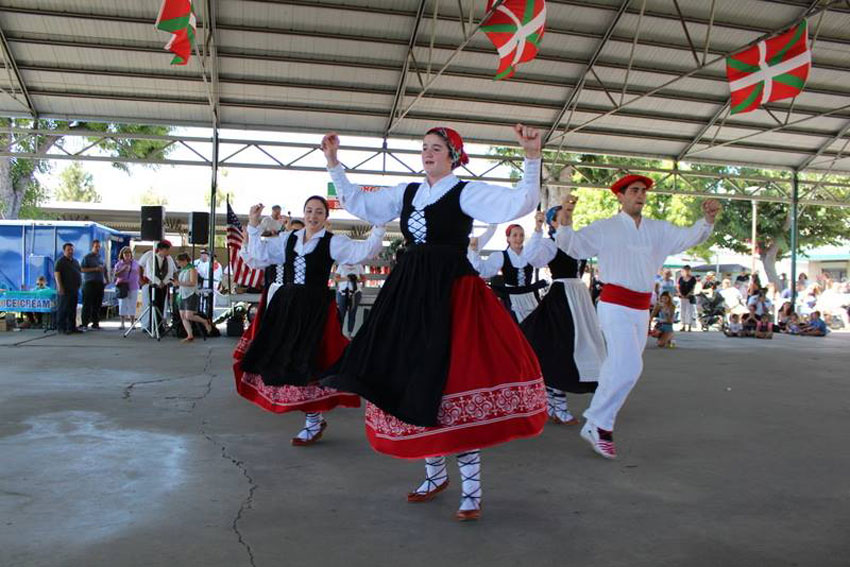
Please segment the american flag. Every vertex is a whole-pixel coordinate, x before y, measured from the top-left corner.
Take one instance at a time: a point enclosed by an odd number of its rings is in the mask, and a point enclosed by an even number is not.
[[[261,269],[252,269],[245,264],[239,254],[241,248],[243,243],[243,228],[240,221],[228,202],[227,205],[227,227],[226,240],[229,251],[229,258],[234,282],[239,285],[256,288],[262,287],[264,279],[264,271]]]

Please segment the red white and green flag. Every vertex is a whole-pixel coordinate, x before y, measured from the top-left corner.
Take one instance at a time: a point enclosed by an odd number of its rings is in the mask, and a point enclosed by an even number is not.
[[[500,60],[500,64],[495,79],[498,80],[510,78],[514,73],[518,64],[530,61],[536,56],[545,30],[546,9],[545,0],[505,0],[482,25],[482,29],[497,49]],[[489,13],[496,0],[488,0],[487,10]]]
[[[796,97],[803,89],[811,67],[811,49],[808,37],[807,21],[803,20],[800,24],[772,38],[763,41],[743,51],[728,57],[726,61],[727,73],[731,94],[731,114],[749,112],[768,102]]]
[[[171,33],[172,37],[165,46],[166,51],[171,51],[175,55],[171,62],[172,65],[186,65],[189,60],[195,40],[196,32],[196,20],[191,0],[163,0],[155,25],[157,29]]]

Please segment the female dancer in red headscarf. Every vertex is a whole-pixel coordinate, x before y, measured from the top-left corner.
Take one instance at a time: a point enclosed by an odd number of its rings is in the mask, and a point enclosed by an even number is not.
[[[457,454],[462,482],[461,504],[455,518],[463,521],[480,518],[481,493],[479,449],[540,433],[546,419],[546,395],[536,357],[514,321],[470,265],[466,251],[474,218],[493,224],[509,221],[532,212],[538,204],[541,145],[540,132],[517,124],[515,136],[526,152],[524,176],[515,188],[459,180],[451,171],[468,162],[459,133],[447,128],[433,128],[424,136],[422,154],[425,179],[377,192],[367,192],[349,182],[337,157],[339,138],[329,133],[321,142],[330,173],[347,211],[374,224],[384,224],[399,217],[407,248],[384,285],[365,324],[354,338],[338,371],[326,383],[342,390],[358,393],[367,399],[366,426],[368,440],[377,451],[401,458],[426,458],[426,480],[407,497],[412,502],[428,501],[449,485],[444,455]]]
[[[333,263],[359,263],[378,254],[382,246],[383,227],[375,227],[367,240],[355,241],[346,236],[333,234],[325,228],[328,214],[328,203],[322,196],[312,196],[304,203],[304,228],[295,231],[290,228],[271,238],[261,238],[260,217],[263,207],[260,203],[251,208],[245,262],[254,269],[277,265],[275,279],[264,292],[259,311],[234,352],[234,371],[238,393],[264,409],[276,413],[303,411],[306,415],[305,425],[292,440],[293,446],[308,446],[320,440],[327,425],[322,413],[337,407],[360,407],[360,401],[357,395],[319,386],[318,380],[324,371],[339,361],[349,341],[342,334],[333,293],[327,285]]]

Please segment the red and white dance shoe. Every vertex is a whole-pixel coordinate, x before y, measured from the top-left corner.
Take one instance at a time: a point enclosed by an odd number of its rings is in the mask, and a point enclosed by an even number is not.
[[[612,460],[617,458],[616,449],[613,440],[612,432],[603,430],[593,426],[590,422],[586,422],[582,428],[580,434],[591,446],[596,453],[605,458]]]
[[[461,505],[455,514],[455,520],[462,522],[479,520],[481,516],[482,496],[481,479],[480,475],[481,467],[480,452],[476,450],[457,455],[457,459],[462,481]]]
[[[304,447],[312,445],[319,441],[322,437],[324,431],[327,427],[327,422],[323,419],[322,419],[314,423],[309,423],[299,432],[298,436],[291,439],[292,446],[300,447]]]
[[[559,415],[559,412],[549,413],[549,422],[558,425],[564,425],[568,426],[577,425],[581,422],[574,416],[568,412]]]
[[[430,488],[424,491],[416,490],[407,494],[407,501],[416,503],[421,502],[426,502],[432,500],[440,493],[447,489],[450,483],[447,477],[444,482],[438,485],[430,482]]]
[[[426,502],[434,499],[439,493],[444,491],[449,485],[449,481],[447,473],[445,457],[430,457],[425,459],[426,463],[426,477],[422,484],[414,491],[407,494],[407,498],[408,502]]]

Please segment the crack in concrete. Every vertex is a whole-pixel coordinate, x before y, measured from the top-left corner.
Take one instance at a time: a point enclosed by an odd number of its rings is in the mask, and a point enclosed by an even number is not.
[[[198,401],[204,398],[211,392],[212,384],[215,375],[209,372],[212,361],[212,347],[207,348],[207,354],[204,366],[201,372],[153,380],[146,380],[133,382],[124,388],[122,398],[129,401],[133,390],[136,386],[149,384],[162,383],[190,378],[203,375],[208,375],[209,379],[205,387],[204,393],[199,396],[168,396],[163,399],[170,400],[193,400],[190,411],[194,409]]]
[[[207,422],[205,420],[202,426],[202,433],[206,439],[218,447],[221,452],[221,457],[237,467],[249,483],[249,488],[248,493],[241,503],[236,515],[231,524],[231,529],[235,534],[240,545],[243,546],[248,555],[249,561],[251,567],[256,567],[254,552],[251,546],[240,529],[239,524],[245,513],[253,507],[254,497],[254,493],[259,487],[248,471],[244,461],[237,459],[229,454],[226,446],[218,442],[203,429]]]
[[[231,523],[231,529],[237,537],[237,541],[246,551],[251,567],[256,567],[256,563],[253,549],[240,528],[239,524],[246,512],[253,508],[254,494],[259,487],[249,472],[244,461],[237,459],[229,454],[226,445],[215,440],[206,430],[207,420],[203,419],[201,423],[201,433],[206,439],[220,450],[221,457],[236,467],[248,481],[249,487],[247,496],[243,499],[237,512]],[[212,351],[210,347],[204,368],[203,373],[209,374],[210,378],[206,386],[206,391],[200,396],[193,398],[192,409],[211,392],[212,384],[215,374],[209,372],[212,361]]]

